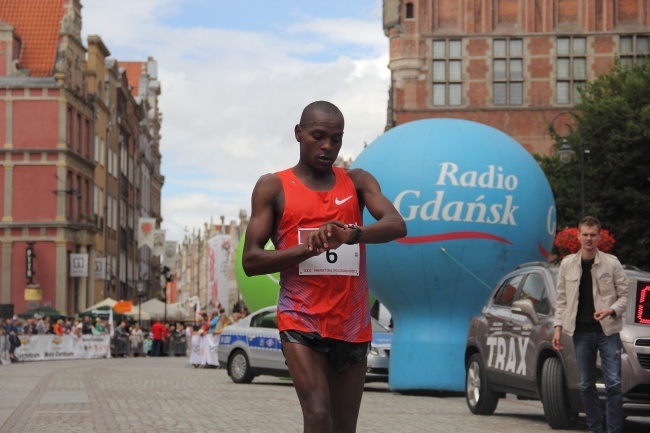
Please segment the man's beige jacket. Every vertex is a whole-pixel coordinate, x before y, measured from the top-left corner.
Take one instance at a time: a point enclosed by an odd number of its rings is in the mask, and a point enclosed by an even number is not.
[[[621,264],[615,256],[598,251],[591,271],[593,286],[594,307],[596,311],[612,308],[615,312],[615,316],[610,316],[600,321],[604,334],[608,336],[621,331],[623,326],[622,320],[627,304],[627,295],[628,281],[624,270]],[[582,272],[581,259],[581,252],[567,256],[561,261],[558,277],[555,319],[554,326],[563,326],[563,331],[572,336],[575,328],[579,294],[579,286]]]

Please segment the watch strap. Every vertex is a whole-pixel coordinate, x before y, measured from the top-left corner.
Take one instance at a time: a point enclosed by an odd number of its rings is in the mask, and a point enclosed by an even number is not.
[[[347,242],[345,243],[349,245],[354,245],[359,243],[362,234],[362,230],[358,225],[354,224],[348,224],[348,226],[347,227],[352,229],[356,231],[355,232],[351,240]]]

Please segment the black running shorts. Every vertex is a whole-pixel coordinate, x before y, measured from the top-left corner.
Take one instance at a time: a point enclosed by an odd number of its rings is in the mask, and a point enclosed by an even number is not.
[[[303,332],[294,330],[280,331],[280,341],[300,344],[306,346],[315,351],[327,354],[328,360],[334,371],[339,372],[344,370],[367,356],[370,350],[370,342],[358,343],[354,343],[328,338],[321,337],[318,333],[312,332]]]

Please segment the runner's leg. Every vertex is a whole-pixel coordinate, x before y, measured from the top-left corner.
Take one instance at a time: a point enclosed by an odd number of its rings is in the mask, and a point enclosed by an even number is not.
[[[338,373],[333,373],[330,382],[330,396],[333,425],[332,432],[343,433],[355,433],[357,422],[364,387],[367,363],[367,359],[365,358]]]
[[[328,379],[333,373],[326,354],[315,351],[301,344],[282,341],[283,349],[286,361],[302,408],[305,433],[333,433],[330,401],[330,393]]]

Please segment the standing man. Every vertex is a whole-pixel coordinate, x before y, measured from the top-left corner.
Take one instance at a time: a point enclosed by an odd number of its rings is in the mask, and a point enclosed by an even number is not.
[[[150,330],[153,337],[153,343],[152,356],[156,357],[163,355],[163,337],[166,331],[165,327],[159,319],[156,319]]]
[[[88,316],[84,316],[83,321],[81,327],[81,333],[85,335],[91,335],[92,333],[92,325],[90,316],[86,315]]]
[[[388,242],[407,235],[405,222],[393,205],[382,193],[377,180],[363,169],[345,170],[334,165],[342,145],[344,118],[339,109],[329,102],[317,101],[306,106],[294,131],[296,140],[300,143],[300,159],[293,168],[263,176],[258,180],[252,195],[252,214],[246,233],[243,257],[243,268],[248,276],[280,272],[280,293],[278,303],[278,326],[284,354],[302,409],[305,432],[349,433],[355,431],[365,381],[366,361],[372,336],[365,264],[365,244]],[[362,214],[364,205],[375,219],[375,223],[362,226]],[[275,250],[264,249],[269,237],[274,242]]]
[[[561,338],[562,332],[572,336],[581,378],[581,396],[589,432],[602,432],[602,417],[596,384],[596,354],[600,352],[601,363],[606,389],[606,420],[608,433],[621,433],[623,424],[623,405],[621,389],[621,340],[622,320],[627,304],[627,278],[622,266],[616,257],[602,252],[596,248],[601,237],[601,224],[596,218],[588,216],[580,220],[578,236],[582,250],[563,259],[559,271],[557,289],[557,306],[555,316],[555,331],[552,340],[553,347],[557,350],[562,350]]]

